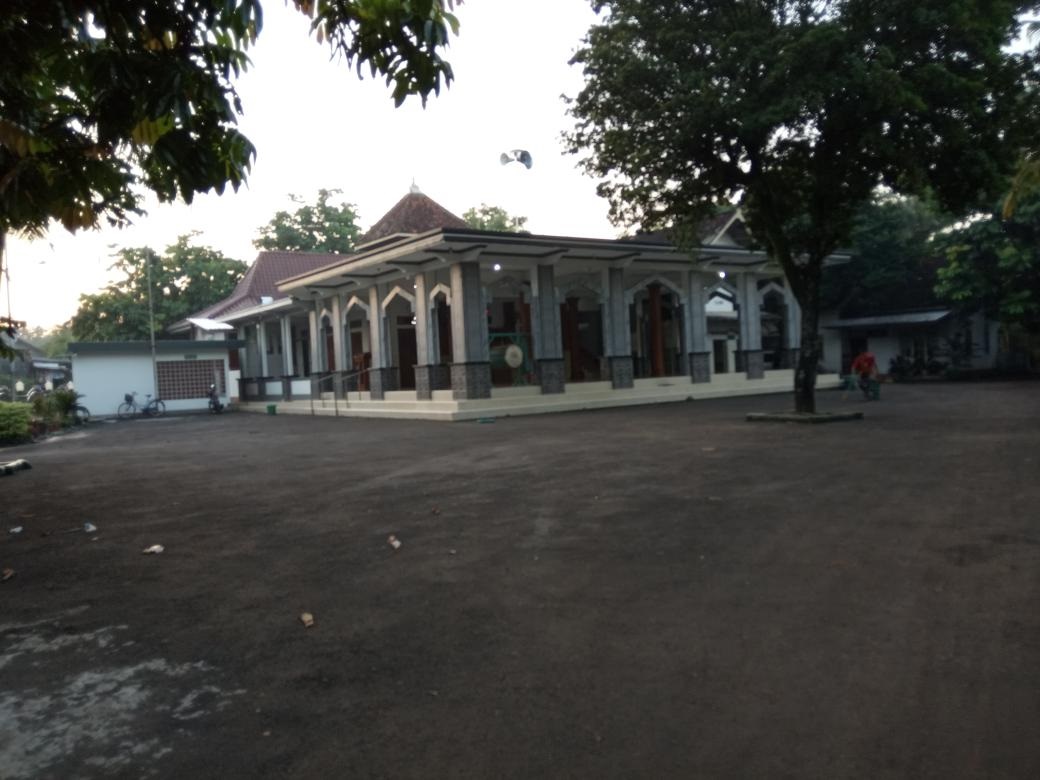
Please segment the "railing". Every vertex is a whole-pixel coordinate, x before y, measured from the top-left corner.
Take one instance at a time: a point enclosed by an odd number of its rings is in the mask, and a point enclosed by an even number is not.
[[[321,400],[321,396],[324,391],[323,387],[326,382],[334,382],[336,375],[334,372],[315,376],[311,376],[312,386],[310,397],[311,415],[315,414],[314,400],[316,394]],[[334,413],[338,418],[338,400],[335,396],[335,390],[334,385],[330,387],[334,395]]]
[[[348,390],[347,386],[349,379],[358,378],[369,373],[373,369],[369,368],[340,372],[328,372],[312,377],[312,388],[310,401],[312,415],[316,414],[314,402],[316,396],[320,399],[323,392],[333,392],[334,410],[335,416],[339,416],[339,397],[349,401],[349,392],[358,392],[358,401],[362,400],[360,387],[361,383],[357,382],[357,390]]]

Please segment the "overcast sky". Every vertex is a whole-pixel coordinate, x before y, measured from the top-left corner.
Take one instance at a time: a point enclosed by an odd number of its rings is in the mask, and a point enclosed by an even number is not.
[[[582,85],[581,71],[566,64],[595,18],[586,0],[470,0],[456,9],[462,28],[446,54],[457,76],[451,88],[430,100],[425,111],[415,98],[396,110],[383,81],[366,77],[362,82],[344,62],[330,61],[329,50],[308,36],[308,20],[277,0],[267,0],[264,29],[251,55],[253,66],[237,84],[246,112],[239,125],[258,149],[248,186],[236,193],[200,196],[193,205],[147,203],[148,214],[128,229],[85,232],[72,236],[58,226],[44,239],[31,242],[12,237],[9,246],[13,316],[35,326],[49,327],[67,320],[76,310],[79,294],[97,291],[109,281],[112,252],[126,246],[150,246],[160,251],[185,232],[200,231],[198,241],[248,263],[257,255],[250,241],[277,210],[291,208],[286,194],[295,193],[313,201],[319,188],[342,189],[345,199],[357,205],[362,228],[372,224],[407,192],[413,178],[421,190],[456,214],[484,202],[529,218],[527,228],[536,233],[613,237],[621,232],[607,222],[607,204],[595,195],[595,182],[575,169],[575,157],[563,154],[560,133],[572,125],[560,95],[575,95]],[[529,149],[535,162],[530,171],[515,163],[501,167],[499,153],[516,148]]]

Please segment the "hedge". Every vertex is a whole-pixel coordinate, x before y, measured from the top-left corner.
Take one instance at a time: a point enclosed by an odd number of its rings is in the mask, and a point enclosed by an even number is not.
[[[31,412],[31,404],[15,402],[0,402],[0,445],[15,444],[31,440],[30,430]]]

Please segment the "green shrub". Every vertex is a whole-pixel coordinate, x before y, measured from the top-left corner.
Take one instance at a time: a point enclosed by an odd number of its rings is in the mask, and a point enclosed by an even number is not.
[[[51,405],[55,415],[63,419],[70,419],[72,416],[72,411],[78,400],[82,396],[73,390],[65,387],[61,387],[52,391],[48,396]]]
[[[59,388],[50,392],[35,396],[31,403],[33,417],[47,426],[51,430],[69,426],[75,422],[73,408],[82,396],[71,389],[65,388]]]
[[[30,432],[31,408],[29,404],[21,403],[0,402],[0,445],[17,444],[31,439]]]

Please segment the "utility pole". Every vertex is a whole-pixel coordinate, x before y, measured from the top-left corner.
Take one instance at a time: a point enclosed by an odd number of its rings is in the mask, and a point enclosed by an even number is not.
[[[154,392],[154,397],[157,401],[160,398],[157,371],[156,343],[155,332],[152,281],[152,262],[153,258],[150,251],[147,256],[147,283],[149,312],[151,356],[153,380]]]

